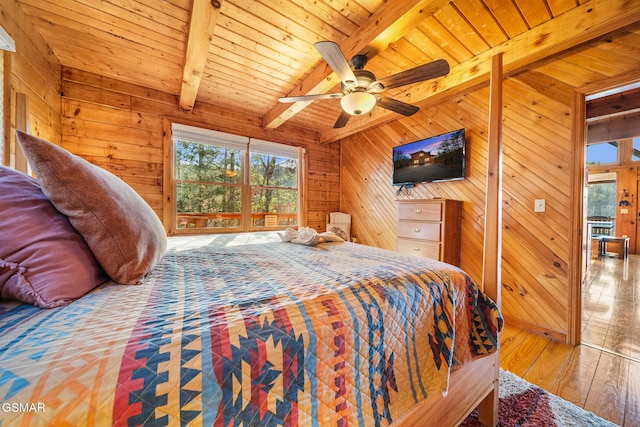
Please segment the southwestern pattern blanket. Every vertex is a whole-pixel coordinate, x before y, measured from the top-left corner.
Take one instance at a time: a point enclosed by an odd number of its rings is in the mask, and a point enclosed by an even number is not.
[[[469,360],[494,352],[502,320],[498,309],[463,271],[450,265],[352,243],[329,243],[311,247],[280,242],[275,234],[257,233],[171,238],[168,252],[141,286],[104,285],[66,307],[48,310],[10,302],[0,302],[0,400],[9,410],[22,404],[25,411],[0,411],[0,425],[128,425],[310,426],[387,425],[427,396],[446,393],[450,369]]]

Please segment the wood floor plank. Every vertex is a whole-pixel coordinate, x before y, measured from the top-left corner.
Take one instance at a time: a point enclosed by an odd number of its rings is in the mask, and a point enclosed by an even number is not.
[[[630,356],[632,344],[635,338],[629,334],[629,323],[625,324],[618,324],[612,323],[608,329],[606,338],[603,345],[604,348],[618,354],[626,356]]]
[[[514,351],[521,345],[523,340],[531,333],[517,328],[511,327],[506,323],[503,329],[500,334],[501,351],[500,352],[501,364],[503,359],[507,359],[511,354]]]
[[[580,407],[584,407],[587,398],[592,384],[595,373],[602,351],[588,346],[583,345],[575,347],[571,354],[568,362],[560,374],[553,388],[547,390],[575,404]]]
[[[607,352],[602,352],[584,408],[598,415],[619,425],[623,425],[627,395],[627,388],[629,380],[629,361],[619,356],[613,355]]]
[[[557,379],[565,366],[567,364],[574,349],[574,346],[557,342],[551,341],[544,349],[540,355],[535,361],[533,365],[522,378],[547,390],[552,390],[556,383]]]
[[[601,348],[604,344],[606,340],[607,334],[609,327],[609,322],[605,320],[602,320],[592,317],[585,326],[583,330],[582,339],[583,342]]]
[[[630,361],[629,378],[627,392],[627,399],[625,408],[624,427],[635,427],[640,426],[640,362]]]
[[[533,334],[529,334],[519,341],[518,339],[519,345],[503,357],[501,354],[501,367],[519,376],[523,377],[531,367],[551,340],[548,338]]]
[[[637,326],[640,321],[639,319],[634,319],[634,327],[630,329],[630,334],[634,337],[631,344],[629,353],[629,357],[637,361],[640,361],[640,326]],[[638,313],[639,318],[640,317],[640,313]]]

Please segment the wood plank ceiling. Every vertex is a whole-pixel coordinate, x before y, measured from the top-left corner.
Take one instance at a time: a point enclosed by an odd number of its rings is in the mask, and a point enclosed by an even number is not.
[[[378,107],[364,117],[352,118],[346,127],[338,131],[331,128],[340,112],[339,101],[331,99],[306,103],[284,104],[278,102],[278,97],[339,91],[338,79],[314,48],[316,41],[330,40],[338,43],[347,58],[362,52],[370,58],[366,68],[380,78],[441,58],[449,62],[452,70],[448,76],[388,91],[387,95],[424,107],[457,85],[473,86],[488,75],[490,54],[509,49],[518,53],[505,58],[505,71],[509,72],[567,47],[567,43],[580,43],[582,34],[597,28],[598,16],[586,23],[567,25],[591,12],[591,0],[412,0],[396,1],[374,0],[103,0],[17,0],[63,65],[123,80],[176,95],[176,108],[197,109],[199,102],[217,105],[263,117],[263,127],[274,128],[284,123],[319,132],[324,140],[335,140],[372,125],[399,117],[394,113]],[[561,32],[555,40],[552,31]]]

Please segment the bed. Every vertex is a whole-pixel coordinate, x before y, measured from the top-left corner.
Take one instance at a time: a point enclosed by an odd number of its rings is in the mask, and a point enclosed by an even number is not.
[[[500,318],[498,308],[480,292],[469,276],[454,266],[362,245],[336,242],[309,246],[283,242],[276,233],[244,233],[170,238],[167,253],[139,287],[106,283],[69,305],[48,310],[8,301],[0,302],[0,397],[4,410],[0,411],[0,425],[263,425],[376,426],[402,422],[414,407],[428,397],[439,398],[448,390],[451,371],[495,352]]]
[[[364,426],[457,425],[478,405],[489,424],[496,424],[498,357],[498,336],[502,320],[499,309],[462,270],[444,263],[315,235],[313,230],[169,237],[154,210],[124,181],[53,144],[18,131],[16,136],[38,179],[0,165],[0,355],[0,426],[125,426],[205,425],[228,426]]]

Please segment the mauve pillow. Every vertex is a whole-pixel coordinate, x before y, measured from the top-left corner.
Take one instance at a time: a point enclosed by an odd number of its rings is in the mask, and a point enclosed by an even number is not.
[[[68,216],[73,227],[82,235],[98,261],[109,276],[119,284],[140,284],[148,273],[162,257],[167,247],[167,240],[164,228],[159,218],[147,203],[125,182],[111,173],[49,142],[16,130],[17,138],[45,194],[59,211]]]
[[[52,308],[65,305],[80,297],[108,279],[82,237],[70,224],[68,218],[59,212],[46,197],[37,181],[24,173],[0,165],[0,298],[18,300],[43,308]]]

